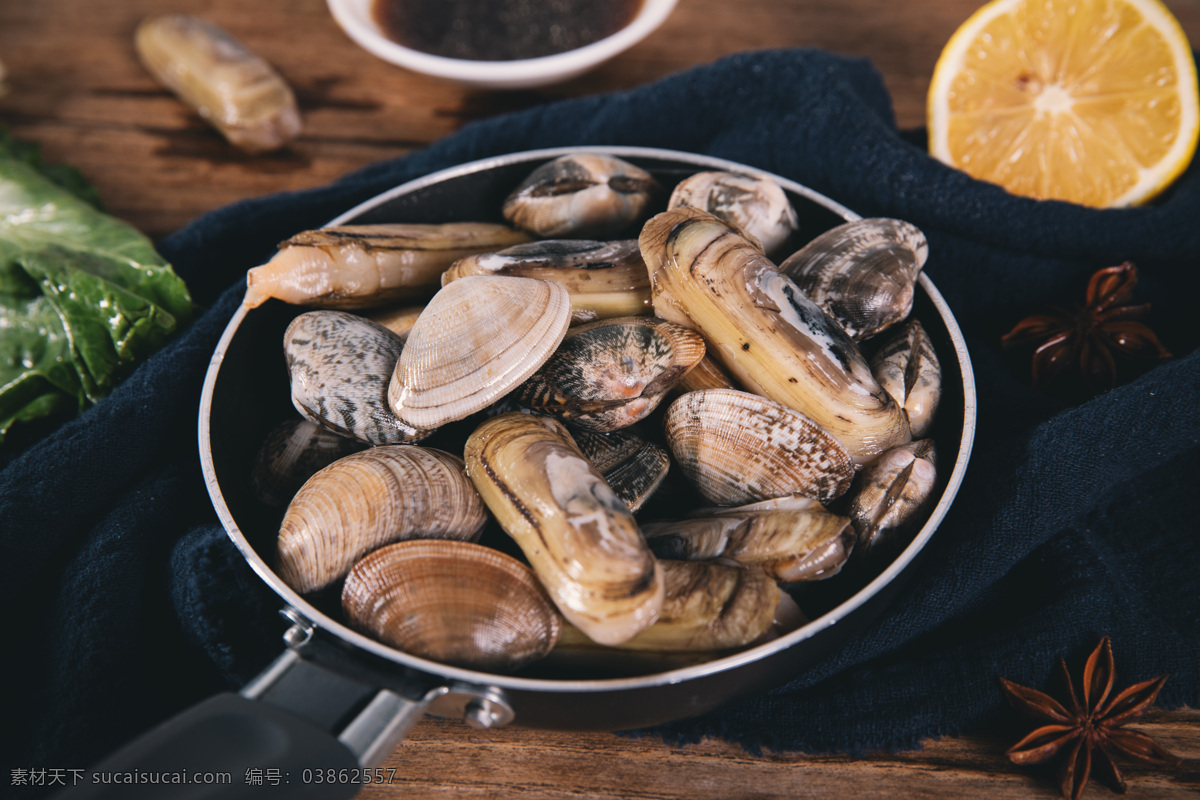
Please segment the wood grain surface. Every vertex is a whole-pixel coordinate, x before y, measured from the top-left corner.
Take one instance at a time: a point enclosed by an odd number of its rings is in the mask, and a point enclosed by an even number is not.
[[[10,91],[0,99],[0,124],[41,143],[47,159],[74,163],[96,185],[109,210],[158,239],[209,210],[243,198],[321,185],[355,169],[416,150],[476,119],[563,98],[629,88],[739,50],[807,45],[870,59],[884,77],[901,127],[922,126],[928,81],[943,43],[979,4],[974,0],[683,0],[662,28],[625,54],[574,81],[536,91],[476,92],[389,66],[360,50],[335,26],[322,0],[5,0],[0,3],[0,60],[7,66]],[[475,732],[459,722],[428,719],[418,725],[385,766],[396,771],[393,783],[366,788],[363,798],[627,798],[942,797],[1049,798],[1058,794],[1047,774],[1013,768],[1002,755],[1010,741],[978,736],[932,741],[916,752],[874,754],[865,758],[787,754],[752,755],[719,740],[674,747],[656,739],[515,729]],[[285,152],[264,156],[242,155],[150,78],[135,57],[131,35],[142,17],[168,11],[198,14],[222,26],[277,66],[297,92],[305,123],[305,134]],[[1129,769],[1130,797],[1175,798],[1200,794],[1200,711],[1154,712],[1139,726],[1186,760],[1177,770]],[[1192,41],[1200,43],[1200,0],[1166,0]],[[1086,797],[1106,797],[1107,790],[1093,784]]]

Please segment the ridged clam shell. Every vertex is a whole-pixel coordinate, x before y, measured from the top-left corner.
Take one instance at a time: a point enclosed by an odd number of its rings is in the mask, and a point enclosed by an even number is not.
[[[906,318],[911,311],[917,277],[927,258],[928,246],[923,233],[910,223],[890,218],[867,218],[843,224],[821,234],[780,264],[779,270],[789,276],[810,299],[841,324],[852,339],[863,340]]]
[[[596,642],[613,645],[629,639],[653,623],[661,608],[663,593],[662,573],[645,543],[632,514],[576,446],[564,426],[551,418],[519,413],[509,413],[488,419],[469,437],[464,451],[468,474],[500,525],[519,545],[561,613]]]
[[[855,469],[849,454],[839,442],[802,414],[760,396],[735,390],[717,389],[683,394],[670,405],[663,421],[669,447],[683,471],[707,500],[718,505],[737,505],[797,493],[827,501],[839,496],[849,488]]]
[[[924,436],[931,427],[941,395],[941,366],[931,340],[919,320],[913,319],[883,344],[870,363],[873,372],[882,387],[905,409],[914,438]]]
[[[363,444],[339,435],[308,419],[292,419],[281,423],[271,430],[260,447],[252,473],[252,484],[256,497],[265,505],[282,508],[287,506],[302,484],[318,471],[344,456],[362,449]]]
[[[549,358],[565,336],[570,320],[569,294],[560,284],[540,279],[500,276],[469,276],[449,283],[429,302],[409,333],[386,393],[394,415],[417,428],[433,428],[481,410],[526,380]]]
[[[574,239],[552,239],[523,244],[497,251],[459,259],[442,276],[443,285],[459,278],[475,274],[507,275],[553,280],[564,285],[571,297],[573,325],[599,319],[652,313],[649,277],[635,239],[629,239],[605,242]]]
[[[452,665],[502,673],[512,672],[549,654],[559,636],[561,621],[533,572],[518,560],[486,547],[465,542],[441,540],[413,540],[381,547],[357,562],[347,577],[342,592],[342,607],[351,626],[412,655]]]
[[[931,496],[936,480],[936,452],[933,440],[923,439],[890,450],[861,472],[857,486],[850,498],[849,513],[858,532],[861,551],[868,552],[886,542],[917,518],[922,507]]]
[[[517,391],[518,400],[528,408],[569,421],[574,427],[595,431],[608,431],[626,427],[646,417],[656,408],[666,394],[704,355],[705,345],[700,335],[687,328],[652,317],[623,317],[580,325],[570,330],[555,353]]]
[[[767,254],[778,249],[798,226],[798,218],[782,188],[771,179],[723,171],[704,171],[686,178],[675,187],[668,202],[668,209],[683,206],[698,208],[730,223],[759,243]]]
[[[537,168],[512,192],[503,205],[503,216],[510,222],[542,238],[572,237],[581,238],[601,238],[618,234],[644,214],[653,195],[661,191],[661,187],[649,173],[621,159],[601,154],[576,154],[560,157]]]
[[[286,510],[277,539],[276,558],[279,577],[299,592],[317,591],[344,576],[358,559],[375,548],[406,538],[443,538],[471,540],[478,536],[487,519],[484,503],[465,474],[462,459],[439,450],[406,445],[376,447],[344,457],[316,473],[301,487]]]
[[[304,416],[342,435],[370,444],[412,443],[427,437],[431,431],[418,429],[397,418],[388,405],[388,383],[403,348],[403,340],[383,327],[350,313],[332,310],[318,310],[301,314],[290,323],[284,334],[284,351],[289,375],[293,405]]]
[[[573,437],[583,453],[597,470],[601,472],[611,488],[635,514],[661,484],[668,473],[670,461],[669,454],[661,447],[643,439],[626,428],[606,433],[579,431],[573,432]]]
[[[856,535],[849,518],[830,513],[814,500],[807,508],[792,502],[790,507],[770,507],[759,503],[735,508],[714,509],[704,516],[695,515],[681,520],[650,523],[642,525],[648,544],[657,557],[664,559],[702,560],[718,559],[761,569],[777,580],[788,582],[825,579],[840,571],[854,547]]]

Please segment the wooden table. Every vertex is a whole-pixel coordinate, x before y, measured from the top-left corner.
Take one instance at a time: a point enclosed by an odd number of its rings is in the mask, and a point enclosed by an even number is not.
[[[892,93],[900,126],[923,124],[925,91],[941,46],[978,5],[977,0],[682,0],[665,26],[633,49],[582,78],[543,90],[500,93],[469,91],[387,65],[354,46],[331,20],[322,0],[10,0],[0,4],[0,57],[9,71],[10,93],[0,100],[0,120],[17,134],[41,142],[47,159],[74,163],[97,187],[109,210],[158,239],[208,210],[251,196],[316,186],[380,159],[404,155],[458,129],[468,121],[565,97],[629,88],[739,50],[800,45],[871,58]],[[1009,765],[1002,752],[1010,742],[979,736],[930,742],[920,751],[862,758],[781,754],[754,756],[720,741],[676,748],[653,739],[515,729],[475,732],[459,722],[422,721],[386,765],[397,770],[394,784],[366,789],[363,798],[559,798],[906,797],[1055,797],[1054,787]],[[140,18],[165,10],[199,14],[224,27],[278,67],[297,92],[307,126],[302,138],[282,154],[254,157],[239,153],[150,79],[133,54],[132,33]],[[1200,792],[1200,711],[1154,712],[1141,727],[1188,761],[1174,773],[1130,768],[1132,796],[1175,797]],[[1193,42],[1200,42],[1200,0],[1166,0]],[[1090,787],[1087,796],[1102,797],[1105,790]]]

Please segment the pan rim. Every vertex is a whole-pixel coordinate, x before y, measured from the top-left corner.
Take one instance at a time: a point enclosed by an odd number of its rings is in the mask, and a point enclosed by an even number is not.
[[[500,675],[445,665],[408,654],[361,635],[319,610],[281,580],[252,546],[234,519],[218,484],[212,454],[210,416],[217,377],[229,346],[249,309],[240,304],[223,332],[211,358],[201,394],[198,433],[202,472],[210,498],[224,529],[252,570],[288,605],[326,635],[403,668],[414,669],[443,681],[492,686],[505,689],[554,693],[623,691],[676,684],[721,673],[767,658],[799,644],[848,617],[901,575],[928,543],[951,506],[963,481],[973,445],[977,413],[975,380],[965,340],[954,315],[932,281],[922,272],[917,280],[938,313],[953,344],[962,377],[963,399],[963,423],[958,455],[938,502],[914,538],[879,575],[831,610],[782,637],[730,655],[686,667],[630,677],[590,679],[531,678]],[[437,171],[403,183],[370,198],[330,220],[326,225],[341,225],[393,199],[446,180],[517,163],[549,159],[572,153],[604,153],[627,158],[653,159],[706,168],[750,173],[777,181],[786,190],[810,200],[851,222],[861,216],[822,194],[789,179],[742,163],[705,155],[660,148],[621,146],[577,146],[536,149],[483,158]]]

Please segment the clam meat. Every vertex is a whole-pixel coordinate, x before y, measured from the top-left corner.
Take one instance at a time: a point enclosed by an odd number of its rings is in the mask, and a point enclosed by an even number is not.
[[[570,239],[552,239],[517,245],[494,252],[460,258],[442,274],[443,284],[467,275],[478,274],[508,275],[553,280],[564,285],[571,296],[572,323],[577,324],[597,319],[652,313],[649,278],[636,241],[629,239],[606,242]]]
[[[848,490],[856,470],[848,452],[837,440],[800,413],[758,395],[736,390],[714,389],[685,394],[676,399],[667,410],[663,423],[669,446],[683,473],[689,477],[704,497],[716,505],[737,505],[797,493],[828,502]]]
[[[408,424],[420,428],[434,428],[480,411],[522,383],[543,365],[564,339],[571,319],[568,291],[556,282],[530,278],[482,275],[465,277],[447,284],[432,298],[411,329],[391,377],[387,395],[393,413]]]
[[[941,367],[933,344],[919,320],[913,319],[887,340],[869,362],[879,384],[904,408],[913,437],[924,437],[932,424],[941,394]]]
[[[517,399],[526,407],[570,422],[573,427],[596,431],[608,431],[626,427],[646,417],[655,409],[667,393],[704,356],[704,340],[692,330],[654,317],[622,317],[583,324],[569,330],[558,349],[517,391]]]
[[[396,444],[417,442],[429,435],[430,431],[418,429],[397,418],[388,406],[388,382],[403,349],[403,340],[383,327],[350,313],[333,310],[316,310],[297,315],[285,330],[284,347],[293,404],[302,415],[339,434],[369,444]]]
[[[136,52],[146,68],[156,80],[174,93],[237,147],[252,153],[271,151],[281,147],[300,135],[302,124],[293,92],[277,71],[267,62],[221,28],[206,20],[182,14],[165,14],[145,19],[137,28],[134,41]]]
[[[825,579],[839,572],[854,548],[856,535],[849,518],[831,513],[814,500],[808,499],[808,507],[792,501],[786,508],[752,505],[734,508],[711,509],[703,516],[697,514],[684,519],[643,524],[643,530],[652,551],[661,559],[677,559],[694,561],[717,560],[758,568],[778,581],[791,582]]]
[[[279,251],[265,264],[248,270],[245,304],[253,309],[272,297],[288,303],[325,308],[352,309],[368,308],[398,301],[421,301],[434,294],[441,285],[441,273],[460,257],[510,246],[530,240],[527,235],[501,224],[460,222],[440,224],[388,224],[337,226],[303,232],[279,244]]]
[[[704,171],[686,178],[675,187],[668,202],[668,209],[685,206],[701,209],[733,225],[749,239],[760,244],[765,253],[770,254],[778,250],[798,227],[798,218],[783,189],[774,181],[768,178],[723,171]]]
[[[502,211],[505,219],[540,238],[602,238],[618,235],[645,213],[653,196],[661,192],[661,186],[649,173],[622,159],[602,154],[575,154],[560,157],[535,169],[505,200]]]
[[[816,237],[780,265],[779,270],[789,276],[804,293],[842,326],[851,338],[862,341],[907,318],[912,308],[915,282],[927,258],[928,246],[923,233],[910,223],[890,218],[866,218],[842,224]]]
[[[286,507],[302,484],[318,471],[344,456],[363,449],[364,444],[339,435],[308,419],[295,418],[281,423],[268,433],[256,456],[251,483],[257,499],[265,505],[280,508]]]
[[[581,453],[562,424],[550,418],[510,412],[482,422],[465,444],[466,471],[496,519],[519,546],[564,617],[598,644],[616,645],[640,633],[657,619],[663,603],[663,574],[625,503],[617,497],[602,476]]]
[[[356,563],[347,576],[342,591],[342,607],[350,625],[410,654],[447,664],[502,673],[511,673],[547,655],[557,642],[562,622],[531,569],[512,557],[480,545],[452,540],[410,540],[378,548]]]
[[[639,242],[651,276],[653,300],[657,316],[695,329],[704,336],[709,351],[745,388],[804,414],[843,444],[858,463],[866,463],[890,447],[911,439],[902,410],[875,380],[856,345],[833,320],[815,305],[755,247],[726,223],[700,210],[683,207],[659,214],[646,223]]]
[[[628,428],[605,433],[577,430],[572,436],[582,452],[601,474],[618,497],[626,503],[632,513],[637,513],[662,483],[669,470],[670,456],[663,448],[645,440]]]
[[[276,542],[277,572],[295,590],[304,593],[320,590],[343,577],[358,559],[377,548],[399,540],[417,538],[439,538],[469,540],[477,538],[487,520],[485,505],[465,474],[462,459],[443,451],[410,445],[379,446],[346,456],[317,472],[301,487],[285,511]]]
[[[893,538],[917,518],[921,509],[931,497],[936,481],[936,450],[932,439],[922,439],[890,450],[862,472],[855,490],[850,497],[849,514],[857,531],[861,552],[868,553]]]

